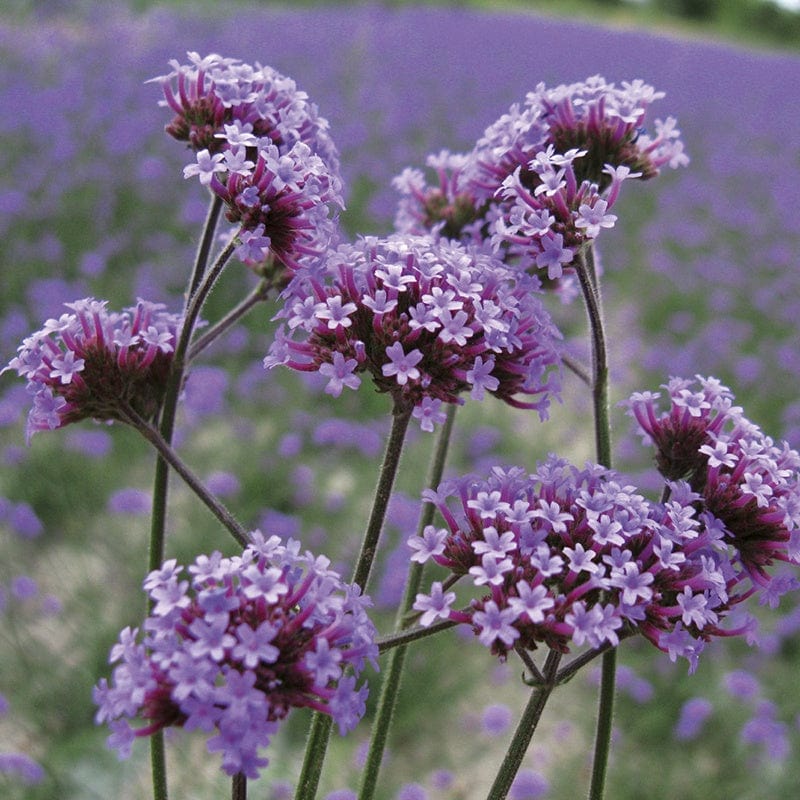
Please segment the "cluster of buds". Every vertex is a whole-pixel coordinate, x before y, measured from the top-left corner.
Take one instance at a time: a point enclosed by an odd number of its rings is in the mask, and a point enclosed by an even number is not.
[[[411,411],[427,431],[444,418],[441,403],[462,403],[461,394],[468,391],[474,399],[481,400],[487,391],[515,407],[535,409],[544,417],[551,398],[559,389],[559,357],[556,345],[560,335],[535,293],[539,286],[535,278],[508,270],[498,261],[453,242],[426,237],[398,236],[382,240],[367,238],[330,253],[321,271],[299,274],[285,292],[285,306],[278,316],[287,321],[279,330],[264,364],[269,368],[282,364],[301,371],[318,372],[329,379],[326,391],[337,397],[344,387],[355,389],[362,383],[358,373],[369,373],[379,391],[391,394],[397,410]]]
[[[199,557],[189,569],[190,580],[183,579],[183,568],[170,559],[143,581],[153,605],[140,642],[137,630],[125,629],[109,655],[114,668],[111,686],[104,678],[95,689],[98,722],[108,722],[112,732],[108,743],[127,758],[134,740],[171,726],[208,733],[208,751],[221,753],[223,770],[230,775],[241,773],[255,779],[268,760],[258,755],[292,707],[308,707],[331,716],[343,734],[355,726],[365,711],[366,685],[356,685],[367,660],[376,666],[375,629],[365,610],[370,601],[331,570],[327,559],[300,552],[299,543],[264,537],[257,530],[242,555],[225,559],[219,552]],[[139,718],[147,724],[134,729],[130,723]]]
[[[107,311],[107,302],[86,298],[66,305],[70,312],[46,321],[43,328],[25,339],[6,369],[14,369],[27,380],[33,404],[28,416],[26,432],[28,440],[38,431],[55,429],[86,418],[104,421],[128,421],[131,410],[144,419],[152,418],[158,410],[166,388],[177,338],[182,322],[180,316],[165,311],[163,305],[139,300],[136,306],[124,310],[120,313]]]

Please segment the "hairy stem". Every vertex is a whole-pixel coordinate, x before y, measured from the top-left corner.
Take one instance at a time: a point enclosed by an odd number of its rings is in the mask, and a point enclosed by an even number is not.
[[[600,291],[591,246],[580,250],[579,265],[577,271],[590,325],[592,349],[592,388],[597,462],[607,468],[611,468],[611,433],[608,392],[608,360]],[[612,648],[603,653],[601,686],[591,782],[589,796],[590,800],[602,800],[609,754],[614,705],[616,665],[616,648]]]
[[[561,655],[555,651],[550,650],[542,671],[544,683],[534,689],[513,736],[509,747],[486,800],[504,800],[507,796],[537,727],[547,701],[556,685],[555,679]]]
[[[247,796],[247,777],[241,772],[233,776],[231,784],[231,796],[232,800],[246,800]]]
[[[371,800],[374,794],[388,736],[389,729],[400,689],[402,674],[408,646],[407,642],[396,643],[383,670],[382,682],[376,715],[372,725],[370,746],[359,789],[359,800]],[[456,406],[450,403],[444,425],[439,433],[426,484],[430,489],[436,489],[441,482],[453,427]],[[401,631],[406,625],[405,618],[412,608],[422,581],[423,564],[411,561],[401,604],[396,613],[395,631]],[[417,528],[418,536],[433,521],[435,506],[427,501],[422,506]]]
[[[240,320],[254,307],[259,303],[267,300],[273,285],[264,279],[258,285],[246,298],[230,311],[220,320],[193,341],[189,350],[187,360],[191,362],[218,338]]]
[[[148,423],[132,409],[128,407],[127,412],[130,424],[136,428],[155,448],[163,460],[178,473],[184,481],[231,534],[237,542],[244,548],[249,544],[249,538],[246,531],[238,522],[223,504],[211,493],[162,436],[158,429]]]
[[[164,559],[167,503],[168,497],[169,464],[163,456],[159,455],[156,461],[154,476],[148,560],[148,571],[158,570]],[[210,205],[188,286],[181,337],[187,344],[192,332],[188,325],[186,312],[197,285],[206,271],[212,243],[223,201],[214,196]],[[159,433],[165,443],[171,444],[182,381],[183,365],[176,357],[167,388],[160,412]],[[154,800],[167,800],[168,796],[165,750],[163,732],[159,731],[150,737],[151,771]],[[154,602],[148,598],[147,615],[151,612]]]
[[[379,474],[373,505],[351,582],[365,590],[369,579],[394,482],[411,413],[411,409],[400,411],[396,408],[392,418],[392,425]],[[332,725],[330,717],[319,712],[314,712],[307,740],[304,760],[295,796],[296,800],[313,800],[317,791]]]

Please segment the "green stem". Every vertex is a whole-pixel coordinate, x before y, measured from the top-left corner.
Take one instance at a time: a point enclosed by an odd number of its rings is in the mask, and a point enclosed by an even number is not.
[[[351,581],[365,591],[377,550],[378,543],[399,463],[406,432],[411,415],[411,410],[393,413],[392,424],[377,484],[371,513]]]
[[[162,459],[168,463],[231,534],[237,542],[244,548],[250,543],[246,530],[242,527],[224,505],[211,493],[162,436],[158,430],[143,419],[132,409],[128,407],[127,412],[129,423],[137,429],[155,448]]]
[[[372,509],[351,582],[365,591],[374,560],[389,500],[399,464],[403,444],[412,410],[402,411],[395,409],[392,418],[392,425],[379,475]],[[332,724],[330,716],[314,711],[306,744],[305,755],[295,796],[296,800],[313,800],[318,788]]]
[[[591,246],[580,251],[578,275],[590,325],[592,348],[592,390],[594,413],[596,450],[597,462],[607,468],[611,468],[611,431],[608,392],[608,360],[600,293]],[[603,654],[601,683],[591,785],[589,795],[590,800],[602,800],[609,754],[614,705],[616,665],[616,648],[611,648]]]
[[[223,205],[222,199],[216,195],[212,195],[201,237],[196,253],[194,266],[190,280],[186,299],[187,303],[197,289],[207,267],[217,225]]]
[[[543,684],[534,689],[517,727],[507,752],[486,800],[502,800],[506,798],[531,741],[549,696],[557,684],[555,680],[561,655],[552,649],[548,654],[542,673],[545,680]]]
[[[250,294],[220,320],[193,341],[188,353],[188,362],[194,360],[198,355],[215,341],[220,336],[246,315],[252,308],[260,302],[267,300],[272,287],[272,283],[262,280]]]
[[[378,639],[377,642],[379,653],[383,653],[431,636],[453,627],[459,623],[448,620],[443,620],[426,627],[416,627],[387,635]]]
[[[242,773],[238,773],[232,777],[231,790],[231,796],[232,800],[246,800],[247,796],[247,777]]]
[[[592,347],[592,384],[596,453],[597,462],[607,468],[611,468],[611,435],[608,390],[608,360],[600,291],[596,279],[592,249],[580,251],[579,259],[580,263],[577,272],[589,321]]]
[[[148,559],[149,572],[158,569],[164,561],[167,501],[168,497],[169,464],[160,454],[155,465]],[[167,444],[171,443],[174,430],[176,412],[182,383],[183,361],[185,350],[192,332],[185,315],[180,337],[185,343],[179,359],[173,361],[174,366],[161,408],[159,428],[160,435]],[[186,312],[197,284],[205,273],[217,223],[222,204],[216,196],[211,203],[197,252],[186,300]],[[166,761],[163,732],[159,731],[150,737],[151,765],[153,800],[168,800]],[[151,612],[154,602],[148,598],[147,613]]]
[[[400,686],[408,644],[404,643],[395,646],[390,655],[387,664],[382,671],[382,684],[376,715],[372,723],[370,748],[362,775],[358,800],[371,800],[374,794]],[[441,482],[448,451],[457,406],[450,403],[444,425],[439,433],[426,485],[435,490]],[[409,569],[402,602],[396,613],[395,631],[400,631],[407,625],[406,616],[412,608],[420,588],[424,564],[411,562]],[[425,528],[432,523],[436,507],[431,503],[427,502],[422,505],[416,534],[421,535]]]

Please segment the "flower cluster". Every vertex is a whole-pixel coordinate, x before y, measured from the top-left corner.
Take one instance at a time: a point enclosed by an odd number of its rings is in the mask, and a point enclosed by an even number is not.
[[[166,132],[179,141],[185,141],[196,153],[205,150],[214,155],[224,152],[233,144],[227,131],[247,132],[259,139],[268,139],[285,153],[298,141],[305,142],[334,171],[338,172],[339,164],[337,150],[328,132],[329,122],[319,115],[317,107],[310,102],[306,93],[298,89],[294,81],[268,66],[246,64],[237,59],[224,58],[217,54],[201,57],[197,52],[188,52],[189,64],[181,64],[176,60],[170,60],[171,72],[151,80],[160,84],[165,98],[159,103],[175,112],[174,118],[166,127]]]
[[[292,707],[309,707],[330,715],[343,733],[352,729],[364,713],[367,686],[356,682],[367,660],[376,666],[375,630],[365,611],[370,602],[330,569],[328,559],[300,553],[299,542],[289,540],[284,546],[276,536],[267,539],[257,530],[241,556],[226,558],[219,553],[198,557],[189,570],[191,580],[182,579],[183,568],[170,559],[143,581],[152,603],[151,616],[145,621],[142,641],[137,642],[138,630],[125,629],[109,655],[115,665],[111,686],[104,678],[95,689],[98,723],[107,722],[113,731],[108,743],[127,758],[133,740],[172,725],[209,734],[208,752],[221,752],[223,771],[255,778],[268,760],[258,755]],[[129,722],[138,717],[148,722],[135,730]]]
[[[285,306],[278,316],[285,319],[289,332],[282,325],[264,363],[269,368],[282,364],[301,371],[318,372],[329,380],[325,391],[337,397],[345,386],[354,389],[361,384],[360,372],[369,372],[378,390],[391,394],[396,409],[411,410],[427,431],[444,418],[441,403],[461,403],[460,394],[467,391],[478,401],[488,392],[516,407],[535,409],[544,417],[551,397],[559,390],[559,359],[556,342],[561,337],[535,293],[539,281],[522,273],[513,273],[489,256],[471,251],[456,243],[427,237],[398,236],[380,240],[368,236],[355,244],[344,245],[329,255],[322,271],[299,274],[285,292]]]
[[[737,550],[739,560],[754,582],[775,592],[779,589],[764,570],[776,561],[800,563],[800,455],[785,442],[778,445],[745,417],[741,408],[734,405],[733,393],[716,379],[697,376],[695,380],[672,378],[664,387],[669,397],[669,409],[662,413],[658,403],[659,393],[635,393],[626,404],[645,438],[655,444],[657,467],[667,480],[684,479],[701,498],[703,508],[716,519],[721,536]],[[792,581],[783,591],[797,586]]]
[[[55,429],[86,418],[108,421],[128,421],[131,409],[145,419],[152,417],[159,408],[167,383],[178,333],[182,323],[182,317],[163,310],[164,306],[139,299],[136,306],[117,312],[107,310],[107,302],[86,298],[65,305],[70,311],[55,319],[48,319],[43,328],[25,339],[6,369],[13,369],[28,380],[28,390],[33,399],[26,430],[28,440],[37,431]]]
[[[693,507],[696,496],[685,483],[673,483],[673,499],[662,506],[649,503],[614,472],[589,463],[582,470],[552,456],[530,476],[522,468],[494,469],[487,479],[468,477],[447,482],[425,497],[439,509],[447,527],[428,526],[421,535],[408,540],[417,562],[431,560],[448,569],[455,578],[468,577],[483,596],[462,609],[453,608],[457,594],[434,581],[430,595],[419,594],[414,605],[426,627],[439,618],[471,625],[482,643],[503,658],[512,649],[535,650],[539,643],[562,653],[574,646],[616,646],[622,637],[639,632],[673,659],[686,656],[693,670],[706,641],[715,636],[745,633],[750,623],[731,630],[719,626],[732,607],[747,596],[735,590],[741,577],[734,572],[714,529],[706,526]]]
[[[184,167],[184,177],[196,176],[225,203],[227,221],[238,225],[238,257],[256,270],[267,271],[277,266],[294,271],[305,256],[319,257],[335,236],[335,225],[330,216],[331,207],[344,207],[337,151],[328,134],[328,125],[292,80],[261,64],[253,66],[213,54],[204,58],[189,52],[190,64],[183,66],[172,60],[173,73],[154,79],[161,84],[165,98],[162,102],[177,114],[166,130],[177,139],[188,141],[195,152],[195,162]]]
[[[560,278],[563,268],[573,263],[578,247],[595,238],[603,228],[611,228],[617,218],[608,212],[617,199],[622,181],[628,178],[651,178],[665,165],[676,167],[689,163],[673,119],[654,121],[655,136],[643,133],[644,118],[650,103],[664,95],[638,80],[618,86],[596,75],[583,82],[548,89],[543,83],[528,95],[523,106],[516,104],[487,129],[468,155],[444,153],[427,161],[437,174],[437,183],[429,186],[421,170],[408,169],[393,181],[402,196],[395,221],[398,230],[417,233],[435,228],[444,235],[470,242],[492,241],[493,246],[519,258],[522,267],[546,268],[550,279]]]

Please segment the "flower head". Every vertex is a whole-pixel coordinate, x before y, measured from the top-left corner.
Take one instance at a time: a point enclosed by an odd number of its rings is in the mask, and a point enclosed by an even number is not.
[[[299,274],[285,292],[285,306],[278,316],[288,321],[289,334],[282,325],[265,361],[267,367],[284,364],[298,370],[318,372],[330,379],[326,391],[337,396],[344,387],[357,388],[360,373],[369,373],[379,391],[390,393],[397,407],[413,411],[427,431],[441,418],[435,402],[461,403],[460,394],[469,391],[476,400],[488,392],[513,405],[545,412],[551,396],[558,391],[558,332],[535,293],[537,281],[522,273],[514,273],[495,260],[448,241],[426,237],[398,236],[383,240],[366,238],[355,244],[343,246],[329,255],[322,271]]]
[[[298,89],[294,81],[268,66],[246,64],[237,59],[224,58],[217,54],[201,57],[198,53],[188,52],[189,64],[181,64],[176,60],[170,60],[171,72],[151,80],[161,85],[164,97],[160,104],[172,110],[175,115],[165,129],[168,134],[179,141],[186,141],[195,152],[206,150],[212,154],[221,153],[233,147],[252,147],[259,141],[268,140],[285,153],[298,141],[303,141],[333,169],[338,171],[338,154],[328,132],[329,124],[304,92]]]
[[[673,119],[655,120],[653,136],[644,132],[645,117],[650,104],[664,95],[639,80],[617,86],[596,75],[582,82],[549,88],[542,84],[487,128],[470,153],[456,155],[445,152],[429,158],[427,164],[437,176],[430,184],[421,170],[407,169],[393,181],[401,196],[395,223],[399,231],[417,233],[433,230],[445,236],[480,246],[490,245],[507,260],[513,259],[522,269],[547,270],[548,279],[568,298],[573,277],[561,275],[573,262],[580,247],[595,239],[603,229],[613,227],[617,217],[611,213],[625,179],[654,177],[663,166],[677,167],[689,163]]]
[[[25,339],[6,369],[13,369],[28,380],[28,391],[34,397],[26,428],[28,440],[37,431],[55,429],[86,418],[127,421],[127,411],[131,409],[144,418],[150,418],[158,409],[165,390],[181,320],[180,316],[163,311],[164,306],[139,299],[138,304],[119,313],[108,311],[106,302],[86,298],[64,305],[71,311],[46,322],[43,328]]]
[[[342,186],[337,151],[328,133],[328,124],[290,78],[257,63],[253,66],[214,54],[204,58],[189,52],[190,63],[184,66],[173,60],[171,73],[153,80],[161,84],[165,99],[161,103],[176,112],[166,131],[176,139],[189,142],[196,159],[184,168],[184,178],[195,176],[225,202],[227,219],[238,226],[238,257],[261,273],[297,268],[304,258],[320,256],[336,235],[330,210],[343,207]]]
[[[309,707],[330,715],[343,733],[354,727],[364,712],[366,688],[355,683],[367,660],[376,663],[375,628],[365,612],[370,600],[345,584],[324,558],[300,553],[297,541],[284,544],[276,537],[266,538],[254,531],[251,543],[239,557],[225,558],[219,553],[199,557],[189,569],[188,579],[173,559],[149,574],[143,583],[154,607],[140,638],[138,630],[124,629],[109,658],[115,665],[111,685],[103,679],[95,689],[98,723],[108,722],[113,732],[108,743],[127,756],[132,740],[173,725],[190,730],[199,729],[208,734],[207,750],[221,753],[223,770],[230,775],[241,772],[254,779],[268,760],[258,755],[292,707]],[[145,725],[134,729],[130,721],[144,719]]]
[[[445,519],[446,528],[426,530],[423,537],[408,540],[417,561],[432,560],[458,577],[468,578],[481,594],[464,609],[454,608],[455,593],[443,594],[441,582],[435,582],[431,595],[419,594],[414,607],[423,613],[422,625],[440,618],[471,625],[481,642],[502,658],[513,648],[533,650],[541,644],[564,653],[574,646],[596,648],[617,644],[623,637],[639,632],[667,653],[686,656],[693,665],[705,642],[713,636],[742,632],[720,628],[721,621],[746,594],[733,591],[740,579],[691,505],[694,496],[685,485],[675,485],[675,500],[665,505],[651,504],[615,473],[589,463],[582,470],[552,456],[531,475],[519,468],[495,468],[486,480],[471,476],[443,484],[436,492],[426,493]]]
[[[722,537],[736,549],[739,559],[754,581],[766,588],[771,580],[764,569],[775,561],[800,563],[800,455],[785,442],[777,444],[744,416],[742,408],[734,405],[734,395],[716,379],[697,376],[695,380],[673,378],[665,385],[670,407],[662,412],[658,402],[660,395],[648,392],[634,394],[626,403],[641,432],[656,448],[656,461],[659,471],[668,480],[685,479],[699,496],[702,509],[716,520]]]

